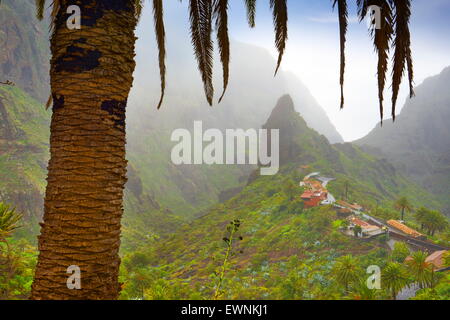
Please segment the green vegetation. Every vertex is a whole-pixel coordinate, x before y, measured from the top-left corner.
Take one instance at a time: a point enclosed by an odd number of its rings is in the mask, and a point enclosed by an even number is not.
[[[24,237],[31,241],[37,233],[39,219],[41,214],[45,187],[46,168],[48,159],[48,147],[50,114],[46,112],[42,105],[16,86],[0,86],[0,187],[0,200],[17,205],[24,216],[23,224],[24,228],[18,231],[17,236]]]
[[[421,230],[426,230],[429,235],[434,236],[436,232],[442,232],[448,228],[448,221],[446,217],[438,211],[434,210],[430,210],[424,207],[420,207],[417,211],[415,215],[417,221],[421,226]]]
[[[12,239],[11,236],[15,230],[19,228],[19,223],[22,216],[15,211],[0,201],[0,300],[15,299],[23,299],[27,298],[31,285],[36,256],[36,252],[35,248],[31,247],[25,239],[18,241]]]
[[[341,257],[336,260],[333,271],[336,277],[338,283],[345,287],[345,291],[348,292],[350,283],[354,282],[354,280],[358,278],[361,273],[360,268],[356,259],[350,255],[346,255]]]
[[[296,178],[297,172],[285,172],[274,177],[260,177],[247,186],[240,194],[226,202],[215,207],[205,216],[181,227],[174,235],[167,236],[162,243],[156,243],[154,248],[142,247],[139,252],[145,257],[147,277],[152,278],[156,272],[160,277],[149,282],[141,281],[143,296],[147,298],[154,296],[156,291],[161,299],[207,299],[214,297],[217,287],[217,271],[222,269],[225,254],[221,245],[224,237],[217,233],[228,225],[230,220],[246,221],[240,226],[242,254],[232,256],[221,286],[223,299],[392,299],[407,285],[421,280],[413,267],[404,262],[410,251],[404,243],[396,244],[392,253],[387,249],[386,238],[382,238],[365,241],[346,236],[340,232],[345,220],[340,220],[330,205],[304,210],[298,198],[291,200],[284,183]],[[127,283],[122,294],[123,299],[137,298],[135,269],[141,267],[128,264],[122,268],[122,279]],[[370,276],[364,272],[371,265],[379,266],[382,271],[381,290],[372,290],[367,287],[366,280]],[[125,261],[131,261],[134,253],[125,254]],[[437,289],[443,287],[442,279],[438,279]],[[298,194],[303,190],[296,187]],[[439,296],[444,299],[449,296]]]
[[[220,298],[224,293],[222,289],[223,282],[225,277],[225,274],[227,270],[229,259],[235,254],[233,245],[235,241],[236,234],[239,230],[241,224],[241,220],[233,220],[227,227],[227,236],[222,239],[226,244],[226,250],[224,260],[222,265],[218,273],[214,273],[217,277],[217,284],[215,290],[213,299],[216,300]],[[240,235],[237,239],[242,241],[244,239]]]
[[[395,262],[390,262],[384,269],[382,275],[382,280],[386,287],[391,293],[392,300],[396,300],[397,295],[408,283],[408,275],[405,268],[402,264]]]
[[[406,198],[408,197],[401,197],[397,199],[394,205],[396,209],[401,210],[401,220],[404,220],[404,216],[406,210],[406,212],[410,212],[414,209],[413,208],[408,199]]]

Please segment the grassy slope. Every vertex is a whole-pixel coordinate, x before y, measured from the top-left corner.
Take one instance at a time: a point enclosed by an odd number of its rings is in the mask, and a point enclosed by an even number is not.
[[[369,262],[381,263],[380,259],[387,254],[379,242],[365,243],[344,236],[337,231],[337,224],[331,223],[337,217],[327,208],[310,210],[304,213],[300,205],[287,201],[282,189],[286,174],[273,177],[261,177],[245,188],[243,192],[227,202],[212,209],[207,215],[184,226],[176,234],[141,250],[151,257],[149,263],[151,267],[145,267],[149,273],[158,273],[163,280],[163,284],[174,291],[165,298],[211,298],[215,282],[213,273],[218,270],[223,258],[225,248],[222,238],[226,235],[225,228],[230,221],[239,219],[243,222],[239,232],[243,239],[235,249],[236,255],[232,257],[224,286],[226,298],[239,299],[314,299],[342,297],[343,292],[331,277],[331,270],[336,257],[349,253],[360,255]],[[321,223],[318,217],[323,217],[327,222],[325,228],[315,228]],[[303,273],[303,280],[297,279]]]
[[[2,132],[0,140],[0,195],[3,200],[17,206],[24,213],[27,226],[34,234],[37,230],[37,221],[40,213],[45,186],[46,168],[48,157],[49,123],[50,115],[40,103],[30,97],[20,89],[16,87],[0,86],[0,94],[5,111],[2,115]]]

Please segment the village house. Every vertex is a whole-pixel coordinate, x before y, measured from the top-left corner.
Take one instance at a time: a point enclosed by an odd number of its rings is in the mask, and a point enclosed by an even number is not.
[[[442,251],[437,251],[433,253],[426,258],[426,262],[432,264],[437,272],[438,271],[443,271],[447,269],[448,270],[450,266],[446,265],[445,264],[445,258],[444,260],[445,254],[449,251],[447,250],[440,250]]]
[[[425,262],[428,264],[432,265],[433,269],[438,272],[450,270],[450,266],[446,265],[445,264],[445,258],[444,260],[445,254],[449,251],[447,250],[439,250],[441,251],[436,251],[431,254],[426,258]],[[405,259],[405,262],[411,261],[413,257],[409,256]]]
[[[347,202],[342,200],[337,200],[335,206],[342,209],[346,209],[350,210],[354,213],[359,213],[364,211],[364,208],[360,205],[356,203],[351,204]]]
[[[364,238],[368,238],[376,236],[385,233],[386,231],[382,229],[377,226],[372,225],[367,222],[360,219],[354,216],[350,216],[349,218],[348,216],[349,225],[348,230],[351,231],[349,234],[354,235],[354,228],[357,226],[361,227],[361,236]]]
[[[337,208],[336,213],[337,211],[338,217],[343,218],[345,218],[353,214],[353,213],[350,209],[346,208]]]
[[[327,199],[327,192],[321,191],[306,190],[301,196],[301,198],[304,202],[304,208],[306,208],[306,209],[319,206],[321,202]]]
[[[308,179],[307,180],[303,180],[300,184],[301,187],[304,187],[313,191],[323,191],[325,190],[322,185],[322,183],[316,180]]]
[[[392,227],[406,234],[415,238],[422,239],[426,239],[426,236],[425,236],[419,232],[405,225],[399,221],[397,220],[388,220],[387,223]]]

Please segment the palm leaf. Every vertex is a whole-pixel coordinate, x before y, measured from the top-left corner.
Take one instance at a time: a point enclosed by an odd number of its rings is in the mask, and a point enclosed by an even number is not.
[[[396,116],[395,114],[397,101],[401,83],[405,70],[405,63],[408,70],[409,79],[410,97],[414,96],[413,83],[413,73],[411,51],[410,46],[411,46],[409,26],[409,22],[411,14],[411,0],[393,0],[393,4],[395,8],[395,13],[394,17],[395,25],[395,34],[394,45],[395,49],[394,56],[394,63],[392,77],[392,117],[394,121]]]
[[[42,20],[43,18],[45,7],[45,0],[35,0],[36,6],[36,15],[37,19]]]
[[[214,7],[214,13],[215,21],[217,32],[217,37],[221,60],[223,68],[223,92],[219,100],[219,104],[223,98],[226,91],[228,85],[229,73],[230,51],[230,43],[228,33],[228,0],[215,0]]]
[[[134,0],[135,12],[135,16],[138,20],[139,19],[142,13],[143,5],[144,0]]]
[[[56,21],[56,17],[60,9],[60,0],[54,0],[52,3],[51,19],[50,30],[52,33],[56,30],[54,29]]]
[[[256,0],[245,0],[245,3],[247,11],[247,17],[248,23],[251,28],[253,28],[255,27],[255,23],[256,5]]]
[[[371,5],[378,5],[381,9],[381,25],[379,29],[371,27],[370,32],[374,42],[374,46],[378,56],[377,74],[378,82],[379,112],[380,111],[381,124],[383,123],[384,113],[384,107],[383,103],[384,99],[384,91],[388,66],[390,47],[393,36],[393,18],[392,13],[391,0],[363,0],[365,1],[358,0],[358,13],[361,21],[366,17],[368,9]]]
[[[163,17],[163,0],[153,0],[153,6],[154,22],[157,44],[159,52],[159,66],[160,72],[161,90],[161,94],[157,109],[160,109],[164,98],[166,82],[166,77],[165,79],[166,72],[165,57],[166,53],[165,42],[165,29]]]
[[[22,217],[20,214],[16,213],[14,209],[10,209],[6,204],[0,203],[0,240],[4,239],[10,235],[15,229],[19,228],[18,224],[20,220]]]
[[[347,0],[334,0],[333,9],[337,3],[339,20],[340,36],[340,75],[341,97],[341,101],[340,108],[343,109],[344,105],[344,86],[345,64],[345,51],[346,35],[348,27],[348,15]]]
[[[276,75],[280,67],[286,46],[286,42],[288,38],[288,26],[287,28],[288,16],[287,5],[286,0],[270,0],[270,6],[273,11],[273,18],[275,33],[275,44],[279,54],[275,75]]]
[[[205,95],[210,106],[212,104],[214,92],[212,83],[213,61],[213,44],[211,39],[212,27],[212,0],[190,0],[189,10],[190,12],[191,34],[191,38],[194,51],[198,64],[198,66],[204,86]]]

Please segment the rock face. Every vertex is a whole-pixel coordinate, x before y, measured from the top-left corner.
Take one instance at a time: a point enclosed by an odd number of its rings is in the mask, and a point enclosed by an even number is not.
[[[284,76],[286,80],[286,85],[294,103],[296,109],[304,119],[310,128],[314,129],[319,133],[326,136],[330,143],[343,143],[344,141],[342,137],[338,132],[328,117],[325,111],[311,94],[306,86],[293,74],[285,71]]]
[[[442,198],[446,203],[447,212],[450,213],[450,94],[449,86],[450,80],[450,66],[442,71],[439,75],[426,79],[421,85],[416,88],[416,97],[408,100],[397,119],[395,123],[386,121],[381,128],[380,124],[365,137],[355,142],[370,153],[384,157],[394,164],[396,168]]]
[[[280,98],[263,128],[268,129],[280,129],[280,164],[284,165],[290,162],[311,163],[325,156],[334,159],[338,159],[338,153],[336,149],[331,146],[327,138],[309,127],[301,115],[297,112],[292,99],[290,95],[286,95]]]
[[[0,38],[0,81],[9,80],[13,82],[33,97],[41,102],[45,102],[49,94],[49,44],[47,39],[49,35],[48,26],[45,22],[39,22],[35,17],[35,1],[2,0],[0,7],[0,19],[1,23]]]

